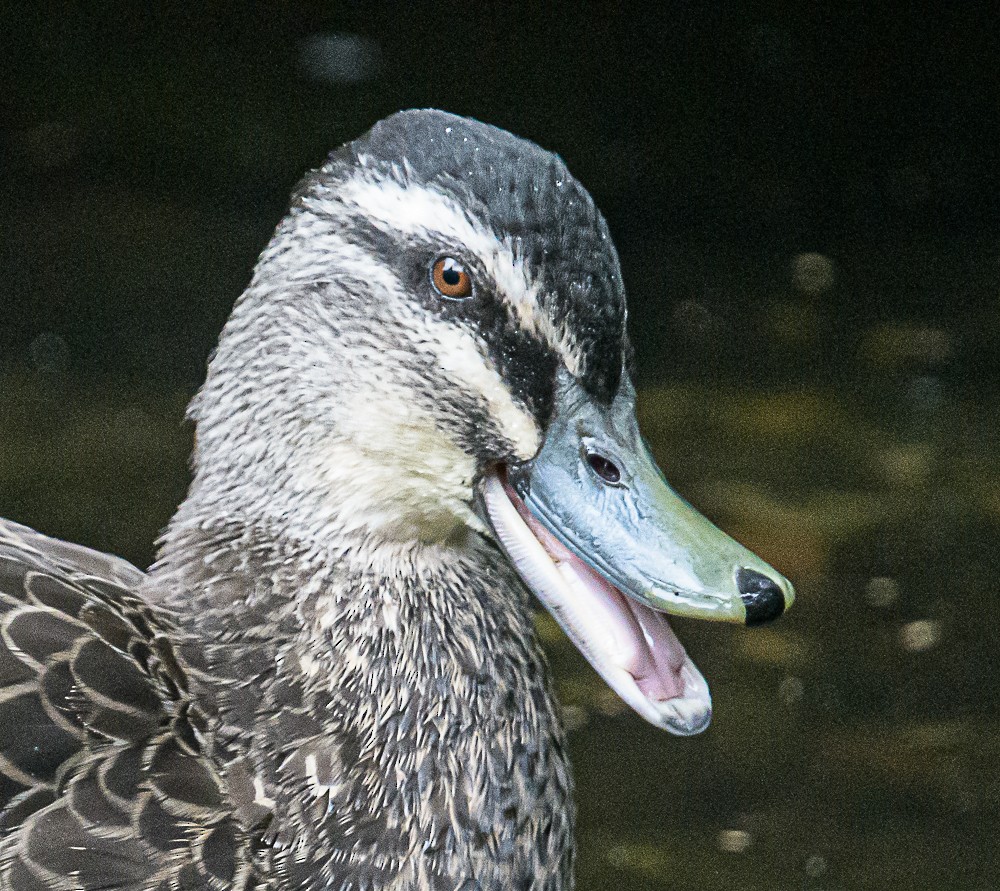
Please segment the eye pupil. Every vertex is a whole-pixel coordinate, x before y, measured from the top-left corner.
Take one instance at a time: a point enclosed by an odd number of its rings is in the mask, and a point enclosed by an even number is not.
[[[441,257],[436,260],[431,268],[431,280],[434,288],[441,296],[451,299],[463,299],[472,295],[472,282],[470,276],[459,262],[451,257]]]
[[[591,468],[600,478],[609,483],[616,484],[621,481],[621,473],[618,467],[613,463],[602,455],[595,453],[588,453],[587,460]]]

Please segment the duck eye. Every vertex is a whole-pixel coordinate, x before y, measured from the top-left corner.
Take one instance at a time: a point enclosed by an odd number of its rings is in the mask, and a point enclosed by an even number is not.
[[[605,457],[595,452],[587,452],[587,461],[592,470],[603,480],[608,483],[613,485],[619,483],[621,479],[621,473],[618,467]]]
[[[472,281],[470,275],[458,261],[451,257],[441,257],[434,262],[431,271],[431,277],[434,288],[444,297],[451,299],[463,299],[469,297],[472,292]]]

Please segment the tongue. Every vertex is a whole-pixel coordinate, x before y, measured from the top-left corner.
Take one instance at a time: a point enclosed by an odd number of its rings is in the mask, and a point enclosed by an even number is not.
[[[626,596],[552,536],[525,508],[519,497],[508,488],[508,493],[518,513],[555,563],[560,572],[589,602],[577,604],[578,617],[603,635],[611,638],[616,663],[631,674],[643,695],[655,703],[684,695],[684,681],[680,673],[686,657],[685,650],[669,625],[664,615],[646,607]]]
[[[636,603],[623,595],[618,594],[639,627],[645,649],[642,662],[629,669],[642,692],[652,701],[661,701],[683,695],[685,685],[679,672],[685,660],[686,653],[664,616]]]

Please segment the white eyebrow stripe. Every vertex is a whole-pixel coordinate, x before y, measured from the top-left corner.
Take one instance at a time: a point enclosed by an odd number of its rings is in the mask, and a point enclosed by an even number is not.
[[[289,283],[321,283],[328,280],[353,279],[366,284],[373,290],[396,294],[402,293],[403,286],[397,275],[362,246],[348,240],[341,234],[332,230],[327,221],[311,218],[299,222],[295,238],[280,244],[277,250],[268,249],[257,266],[249,291],[258,285],[260,279],[272,278],[278,274]]]
[[[522,329],[537,336],[559,352],[571,373],[579,372],[578,358],[565,334],[555,329],[548,314],[539,303],[539,284],[533,280],[523,260],[507,237],[502,237],[472,217],[451,197],[433,188],[391,176],[374,179],[368,171],[361,170],[359,175],[338,184],[331,197],[333,201],[357,210],[381,230],[419,236],[432,240],[436,238],[463,245],[484,264],[500,291],[500,295],[511,308]]]
[[[321,224],[308,230],[308,238],[291,249],[280,260],[290,280],[320,280],[337,276],[355,279],[371,288],[373,299],[392,300],[397,318],[407,320],[398,329],[411,342],[413,349],[432,352],[438,365],[448,376],[478,395],[497,424],[499,432],[510,441],[519,457],[525,460],[533,456],[540,446],[540,432],[529,410],[516,399],[503,381],[495,365],[479,344],[474,334],[461,325],[441,320],[414,305],[399,277],[362,247]],[[324,265],[308,264],[300,253],[317,253],[324,258]]]

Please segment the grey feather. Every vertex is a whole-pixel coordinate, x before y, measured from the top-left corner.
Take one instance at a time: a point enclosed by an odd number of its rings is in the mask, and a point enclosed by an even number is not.
[[[148,575],[118,559],[3,522],[0,538],[0,887],[13,891],[87,889],[340,889],[344,891],[571,891],[574,807],[565,742],[525,588],[474,511],[476,483],[496,463],[531,456],[545,430],[558,365],[570,366],[600,399],[616,389],[626,354],[624,294],[616,254],[594,203],[555,156],[485,125],[430,112],[396,116],[338,154],[305,180],[226,326],[190,414],[198,427],[191,488],[160,543],[159,558]],[[438,305],[427,294],[427,264],[468,232],[480,298],[465,305]],[[382,205],[350,203],[349,188],[362,186]],[[423,206],[437,208],[436,219],[412,215]]]

